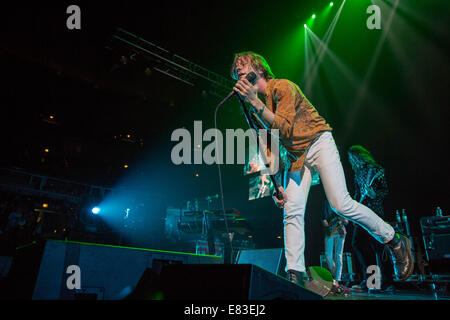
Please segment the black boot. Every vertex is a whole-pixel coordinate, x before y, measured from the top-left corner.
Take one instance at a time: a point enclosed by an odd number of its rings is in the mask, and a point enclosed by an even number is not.
[[[393,239],[387,243],[388,248],[390,249],[395,273],[398,279],[403,281],[409,278],[413,272],[414,268],[414,264],[412,254],[410,241],[405,235],[395,234]]]
[[[287,275],[287,280],[291,282],[301,286],[305,286],[305,284],[306,274],[295,270],[288,270]]]

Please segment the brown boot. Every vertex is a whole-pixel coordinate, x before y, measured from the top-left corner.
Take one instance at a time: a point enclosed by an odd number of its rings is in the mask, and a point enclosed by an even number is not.
[[[412,254],[410,241],[405,235],[395,234],[392,240],[386,244],[390,250],[395,273],[398,279],[402,280],[406,280],[410,277],[413,272],[414,268],[414,264]]]

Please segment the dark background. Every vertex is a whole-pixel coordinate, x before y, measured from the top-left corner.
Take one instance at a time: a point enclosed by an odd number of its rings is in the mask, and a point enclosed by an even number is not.
[[[3,7],[1,52],[2,104],[1,128],[2,150],[1,165],[82,182],[113,187],[120,183],[135,184],[162,208],[181,205],[187,200],[219,193],[217,167],[204,165],[174,166],[170,160],[172,130],[182,127],[192,129],[194,120],[202,120],[204,130],[213,126],[213,110],[220,99],[204,93],[202,87],[190,87],[156,72],[146,76],[141,65],[121,65],[116,54],[104,48],[115,27],[121,27],[227,78],[233,53],[250,49],[265,56],[277,78],[288,78],[305,88],[303,46],[295,49],[289,37],[305,23],[313,12],[319,12],[328,5],[328,1],[275,1],[265,2],[249,0],[220,2],[111,2],[62,2],[51,6],[42,1],[31,4]],[[386,220],[393,220],[395,209],[406,209],[414,232],[418,230],[419,217],[434,215],[436,206],[440,205],[445,214],[449,209],[448,192],[447,128],[448,114],[448,5],[441,1],[411,1],[398,7],[389,33],[396,41],[384,43],[368,83],[369,92],[358,103],[354,101],[383,31],[366,29],[365,22],[368,16],[365,11],[370,1],[346,1],[329,46],[353,75],[353,83],[347,83],[333,63],[325,60],[319,71],[319,76],[306,95],[332,126],[346,173],[349,190],[353,191],[352,176],[345,152],[351,144],[360,144],[366,147],[385,168],[390,191],[385,204]],[[248,202],[248,178],[242,175],[242,165],[223,166],[225,207],[238,209],[254,228],[254,238],[258,247],[282,247],[282,215],[269,198]],[[323,248],[319,218],[324,193],[320,185],[311,187],[306,216],[307,258],[311,264],[318,264],[317,249]],[[218,114],[219,128],[246,128],[237,102],[229,102]],[[68,30],[66,8],[72,4],[80,5],[82,30]],[[335,1],[334,10],[326,20],[311,29],[321,38],[342,1]],[[129,133],[144,143],[122,143],[113,137]],[[54,114],[54,124],[43,121]],[[390,1],[381,1],[386,9],[391,7]],[[299,56],[291,56],[294,50]]]

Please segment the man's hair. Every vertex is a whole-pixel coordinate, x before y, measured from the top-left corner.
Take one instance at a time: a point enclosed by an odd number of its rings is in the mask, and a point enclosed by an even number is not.
[[[246,52],[236,53],[234,56],[233,62],[231,67],[230,74],[232,78],[238,80],[238,76],[235,72],[236,64],[239,59],[244,59],[252,64],[255,70],[262,73],[265,79],[267,80],[271,79],[275,79],[275,77],[270,68],[270,67],[264,57],[256,53],[249,51],[244,51]]]
[[[363,161],[374,166],[378,167],[380,166],[375,160],[370,151],[366,149],[360,145],[352,145],[348,150],[348,152],[358,157]]]

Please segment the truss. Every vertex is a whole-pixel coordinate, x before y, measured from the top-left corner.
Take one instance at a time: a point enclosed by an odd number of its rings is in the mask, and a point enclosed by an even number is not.
[[[117,28],[111,39],[111,44],[113,47],[117,46],[130,50],[131,54],[131,59],[136,59],[139,57],[143,57],[150,61],[152,69],[156,71],[178,80],[188,85],[193,86],[202,87],[210,93],[220,98],[226,95],[231,91],[234,84],[232,81],[220,75],[190,61],[176,54],[175,54],[121,28]]]

